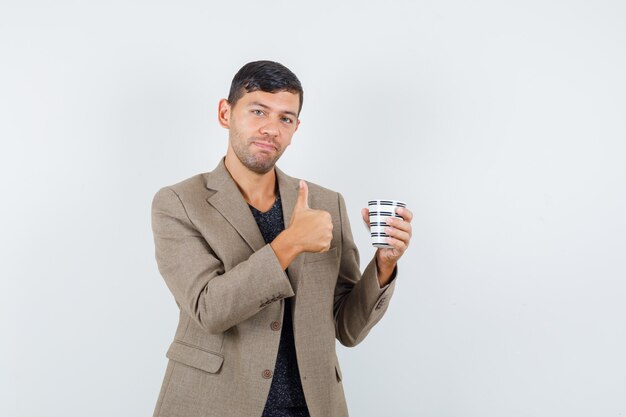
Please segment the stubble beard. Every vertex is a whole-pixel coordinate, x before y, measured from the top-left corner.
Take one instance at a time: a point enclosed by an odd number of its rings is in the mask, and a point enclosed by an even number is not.
[[[274,168],[275,164],[281,156],[284,150],[277,143],[273,142],[271,143],[277,148],[273,155],[266,151],[261,150],[254,152],[252,148],[257,146],[253,144],[253,141],[258,140],[264,142],[269,142],[266,140],[262,140],[254,137],[246,139],[241,139],[235,131],[235,139],[230,141],[234,152],[237,157],[244,166],[250,170],[258,174],[266,174]]]

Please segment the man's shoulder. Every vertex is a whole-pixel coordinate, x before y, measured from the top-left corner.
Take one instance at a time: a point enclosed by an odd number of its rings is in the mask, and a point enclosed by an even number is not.
[[[206,178],[209,172],[200,173],[174,183],[162,187],[156,192],[155,199],[160,195],[169,195],[173,197],[174,193],[179,199],[184,200],[192,199],[197,197],[206,198],[209,191],[206,187]]]
[[[192,176],[165,187],[171,189],[177,193],[177,194],[189,192],[196,192],[202,189],[206,189],[206,177],[210,172],[204,172]]]

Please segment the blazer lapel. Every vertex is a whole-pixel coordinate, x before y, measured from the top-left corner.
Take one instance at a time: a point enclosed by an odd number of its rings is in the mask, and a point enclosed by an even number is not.
[[[280,195],[281,195],[284,225],[286,229],[289,226],[298,194],[298,186],[299,188],[298,180],[287,175],[275,165],[275,170],[278,182]]]
[[[297,198],[299,186],[299,180],[287,175],[277,167],[275,167],[276,174],[279,185],[279,189],[281,197],[284,223],[285,229],[289,226]],[[297,256],[290,264],[287,269],[287,273],[290,279],[294,292],[297,294],[298,285],[303,261],[303,256]],[[309,192],[309,206],[311,199],[311,195]]]
[[[221,213],[224,217],[237,231],[247,243],[255,252],[263,247],[265,242],[248,205],[244,199],[239,189],[224,164],[224,158],[222,158],[216,169],[206,175],[206,187],[217,192],[207,198],[208,203]]]

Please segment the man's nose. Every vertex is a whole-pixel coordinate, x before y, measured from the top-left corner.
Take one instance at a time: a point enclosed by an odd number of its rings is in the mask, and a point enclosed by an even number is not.
[[[278,135],[279,130],[278,127],[278,120],[268,119],[266,123],[261,127],[260,132],[265,135],[274,136]]]

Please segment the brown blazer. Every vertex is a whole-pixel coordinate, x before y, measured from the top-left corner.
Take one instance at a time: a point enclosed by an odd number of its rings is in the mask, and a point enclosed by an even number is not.
[[[214,171],[194,176],[177,184],[160,189],[155,195],[152,206],[152,223],[158,268],[180,309],[179,323],[173,341],[166,355],[169,360],[154,413],[154,417],[260,417],[267,399],[279,343],[285,297],[292,297],[294,334],[299,370],[306,401],[312,417],[344,417],[348,415],[335,348],[335,337],[345,346],[354,346],[363,340],[374,325],[382,318],[395,286],[395,279],[383,289],[379,288],[375,260],[371,260],[362,275],[359,268],[359,253],[354,243],[343,196],[335,192],[309,182],[309,207],[328,211],[332,215],[333,235],[330,251],[322,253],[302,253],[290,264],[285,274],[270,245],[265,243],[251,211],[225,166],[223,157]],[[276,167],[285,227],[289,224],[298,193],[298,180],[287,175]]]

